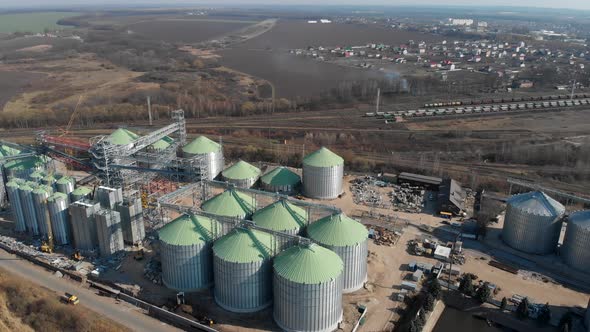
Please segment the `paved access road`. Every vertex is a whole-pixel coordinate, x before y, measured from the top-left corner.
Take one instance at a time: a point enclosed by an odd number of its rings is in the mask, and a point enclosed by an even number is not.
[[[52,290],[58,293],[56,296],[60,296],[66,292],[76,294],[80,300],[80,304],[90,309],[95,312],[111,319],[135,331],[166,331],[180,331],[180,330],[142,313],[140,310],[124,302],[117,303],[116,299],[98,296],[93,290],[82,287],[78,284],[69,280],[59,278],[44,269],[5,251],[0,248],[0,267],[4,268],[15,275]]]

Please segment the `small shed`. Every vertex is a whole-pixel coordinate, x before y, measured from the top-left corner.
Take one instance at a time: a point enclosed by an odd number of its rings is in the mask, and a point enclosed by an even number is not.
[[[445,261],[449,261],[451,253],[451,248],[440,245],[438,245],[434,253],[434,258]]]

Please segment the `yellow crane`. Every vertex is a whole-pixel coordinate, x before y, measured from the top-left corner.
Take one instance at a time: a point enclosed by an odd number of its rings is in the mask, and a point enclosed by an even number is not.
[[[76,104],[74,110],[71,115],[69,121],[67,125],[63,130],[62,128],[62,133],[60,134],[60,138],[61,137],[69,135],[70,131],[71,128],[79,112],[78,113],[79,106],[81,103],[83,99],[84,95],[84,93],[80,95]]]

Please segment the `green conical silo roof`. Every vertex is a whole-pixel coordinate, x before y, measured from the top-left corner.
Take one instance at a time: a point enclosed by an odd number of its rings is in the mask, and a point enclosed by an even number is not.
[[[66,199],[66,201],[68,197],[69,196],[61,192],[55,192],[49,196],[47,200],[51,202],[58,199]]]
[[[21,184],[19,187],[20,190],[28,191],[32,191],[33,190],[33,186],[28,182]]]
[[[303,160],[303,164],[315,167],[329,167],[342,165],[344,162],[343,158],[334,153],[328,149],[323,147],[318,150],[309,154]]]
[[[30,178],[37,179],[41,179],[45,177],[45,173],[41,170],[37,170],[30,174]]]
[[[42,179],[47,182],[52,182],[56,180],[56,178],[54,174],[48,174]]]
[[[217,143],[204,136],[200,136],[195,139],[183,147],[182,149],[185,153],[194,154],[203,154],[207,153],[216,152],[220,150],[221,146]]]
[[[240,180],[258,177],[261,173],[260,169],[244,161],[240,160],[222,172],[224,178]]]
[[[343,271],[343,261],[337,254],[330,250],[315,244],[301,245],[294,246],[282,252],[275,257],[273,266],[276,274],[290,281],[303,284],[317,284],[327,282],[340,276]]]
[[[88,187],[84,186],[78,186],[72,193],[72,195],[77,196],[84,196],[89,194],[93,191]]]
[[[289,185],[293,186],[298,184],[301,180],[300,176],[292,171],[285,167],[278,167],[262,176],[261,179],[262,182],[268,185],[277,186],[282,186]]]
[[[249,215],[255,210],[256,203],[251,196],[237,191],[233,189],[230,189],[204,202],[201,207],[204,211],[218,215],[232,217]]]
[[[41,185],[39,186],[33,190],[33,193],[36,194],[50,194],[51,192],[51,188],[47,186],[43,185]]]
[[[61,178],[57,180],[57,184],[62,184],[73,183],[74,181],[75,180],[71,177],[67,176],[62,176]]]
[[[213,240],[221,230],[221,225],[216,221],[207,217],[185,214],[175,219],[160,229],[158,233],[161,241],[171,245],[175,245],[184,246],[202,244]]]
[[[213,246],[213,251],[216,256],[226,261],[236,263],[245,263],[256,262],[271,258],[276,247],[274,236],[264,232],[249,229],[239,228],[235,228],[231,232],[217,240]]]
[[[307,219],[307,211],[284,200],[280,200],[259,210],[252,216],[252,219],[257,226],[275,231],[285,231],[300,228],[305,226]]]
[[[14,179],[10,179],[6,184],[7,187],[15,188],[19,188],[20,184],[16,181],[16,179],[12,178]]]
[[[124,145],[128,144],[132,142],[140,137],[138,134],[134,133],[133,132],[123,128],[119,128],[110,134],[107,139],[111,144],[118,145]]]
[[[168,136],[166,136],[156,142],[154,144],[150,145],[150,147],[156,150],[164,150],[170,146],[174,141],[175,140]]]
[[[368,232],[365,226],[355,220],[348,217],[344,213],[339,213],[321,219],[309,225],[306,230],[308,237],[321,244],[331,246],[351,246],[366,241],[368,237]]]
[[[47,158],[40,156],[32,156],[24,158],[12,160],[5,163],[4,166],[6,169],[15,170],[28,170],[39,166],[47,162]]]
[[[2,144],[4,145],[0,145],[0,157],[4,157],[17,155],[21,153],[21,151],[15,148],[9,147],[11,146],[6,145]]]

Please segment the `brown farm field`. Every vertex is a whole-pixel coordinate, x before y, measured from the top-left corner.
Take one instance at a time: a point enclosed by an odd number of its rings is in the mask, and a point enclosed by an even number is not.
[[[169,42],[196,43],[216,38],[256,23],[255,21],[209,20],[181,19],[157,19],[137,22],[128,26],[129,30],[149,38],[161,40]]]
[[[0,110],[4,107],[5,103],[6,103],[12,98],[23,92],[30,83],[43,77],[45,75],[34,73],[25,72],[9,71],[0,71]]]

